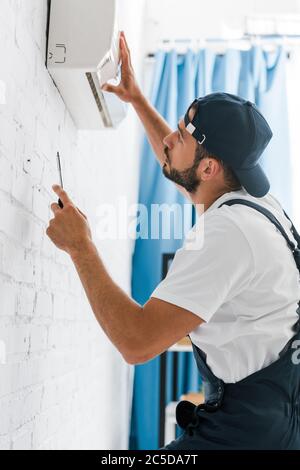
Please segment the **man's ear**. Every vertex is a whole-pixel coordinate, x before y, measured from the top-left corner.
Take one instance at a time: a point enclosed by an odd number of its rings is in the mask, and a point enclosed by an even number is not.
[[[218,162],[211,158],[204,158],[200,164],[200,167],[203,180],[209,179],[216,174],[217,174],[218,170],[218,166],[216,165]]]
[[[220,163],[216,160],[208,157],[208,158],[203,159],[203,160],[202,177],[204,180],[209,179],[214,176],[218,174],[221,169],[221,167]]]

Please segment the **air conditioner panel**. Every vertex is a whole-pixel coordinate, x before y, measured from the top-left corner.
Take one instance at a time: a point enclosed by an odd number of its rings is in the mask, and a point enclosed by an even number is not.
[[[120,79],[119,54],[119,33],[117,21],[116,0],[52,0],[51,4],[49,28],[48,55],[47,65],[50,73],[62,96],[72,116],[75,123],[79,129],[103,129],[107,127],[116,127],[126,116],[128,105],[124,103],[115,95],[101,90],[102,84],[113,78]]]

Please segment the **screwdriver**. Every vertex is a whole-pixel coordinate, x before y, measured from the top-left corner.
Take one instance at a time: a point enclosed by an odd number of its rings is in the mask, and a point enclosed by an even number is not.
[[[61,166],[60,155],[58,151],[57,154],[57,165],[60,181],[60,185],[63,190],[63,186],[62,171]],[[58,201],[58,204],[61,209],[62,208],[64,207],[62,202],[60,198]]]

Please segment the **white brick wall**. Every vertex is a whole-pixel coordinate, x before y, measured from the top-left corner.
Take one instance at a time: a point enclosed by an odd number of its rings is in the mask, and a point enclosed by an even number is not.
[[[140,129],[131,109],[126,120],[117,131],[78,133],[68,112],[45,67],[45,42],[47,0],[1,0],[0,11],[0,275],[0,449],[92,449],[127,448],[128,420],[133,368],[125,364],[121,356],[109,342],[94,318],[74,269],[66,254],[57,251],[44,233],[50,216],[49,206],[53,199],[51,184],[58,182],[55,157],[59,149],[62,157],[66,188],[89,217],[93,230],[96,223],[97,207],[104,201],[117,202],[117,198],[126,196],[129,203],[136,201],[138,166],[138,133]],[[133,244],[126,239],[116,242],[98,243],[100,252],[112,275],[125,291],[130,292],[130,256]],[[119,0],[122,16],[121,28],[125,29],[132,45],[141,44],[140,36],[142,28],[135,18],[142,18],[143,4],[140,0]],[[138,75],[141,51],[132,49]]]

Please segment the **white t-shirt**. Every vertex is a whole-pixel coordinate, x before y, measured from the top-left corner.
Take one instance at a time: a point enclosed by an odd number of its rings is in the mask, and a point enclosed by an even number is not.
[[[215,375],[227,383],[236,382],[272,363],[278,358],[278,354],[294,334],[292,327],[297,320],[298,316],[296,311],[300,297],[300,285],[299,274],[291,251],[284,238],[278,230],[266,217],[250,207],[239,205],[217,207],[223,202],[230,199],[241,198],[255,202],[271,211],[281,224],[292,241],[296,243],[290,229],[292,224],[285,216],[279,203],[272,195],[268,194],[262,198],[254,198],[244,190],[228,192],[216,200],[199,219],[204,216],[204,242],[202,248],[195,251],[186,249],[185,244],[176,253],[166,277],[150,295],[189,310],[206,321],[190,333],[191,341],[207,354],[207,363]]]

